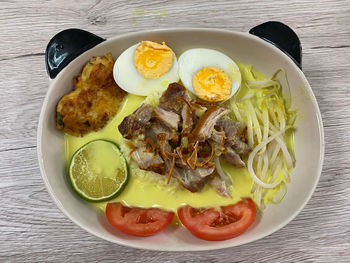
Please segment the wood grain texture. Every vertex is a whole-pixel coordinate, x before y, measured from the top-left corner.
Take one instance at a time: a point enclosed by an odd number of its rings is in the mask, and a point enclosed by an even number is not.
[[[283,2],[257,1],[211,1],[202,0],[186,1],[157,0],[153,1],[42,1],[0,1],[0,149],[0,262],[179,262],[350,262],[350,95],[350,2],[346,0],[338,1],[287,1]],[[279,231],[259,241],[239,247],[199,253],[177,253],[136,250],[112,244],[94,237],[73,224],[58,210],[49,196],[42,181],[36,158],[36,132],[40,109],[49,83],[44,64],[44,52],[49,39],[60,30],[73,27],[85,29],[104,37],[109,37],[122,33],[157,28],[182,27],[214,27],[247,32],[251,27],[269,20],[278,20],[291,26],[299,36],[303,46],[303,70],[313,89],[320,107],[325,128],[326,151],[323,172],[318,186],[312,198],[304,210],[289,224]]]

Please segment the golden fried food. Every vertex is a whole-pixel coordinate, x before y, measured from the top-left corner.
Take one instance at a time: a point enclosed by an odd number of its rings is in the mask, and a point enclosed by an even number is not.
[[[110,118],[115,116],[126,93],[116,84],[113,78],[113,69],[114,61],[110,52],[102,57],[92,57],[88,63],[84,67],[80,75],[74,78],[74,89],[70,92],[62,97],[57,106],[56,124],[57,128],[67,133],[78,136],[82,136],[91,131],[96,131],[104,127]]]

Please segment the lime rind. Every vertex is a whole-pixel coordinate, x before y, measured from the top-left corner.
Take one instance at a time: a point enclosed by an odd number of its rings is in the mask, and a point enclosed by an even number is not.
[[[98,139],[89,142],[84,145],[77,150],[73,155],[70,161],[68,172],[69,176],[69,179],[75,192],[81,197],[86,200],[90,202],[100,202],[107,201],[116,197],[123,191],[129,180],[129,168],[126,160],[119,148],[118,145],[111,141],[102,139]],[[98,142],[106,142],[111,144],[111,145],[115,147],[113,150],[119,153],[120,157],[123,161],[122,162],[123,166],[122,169],[124,170],[125,174],[124,178],[120,183],[118,188],[111,194],[107,196],[96,198],[89,196],[83,191],[79,188],[76,182],[76,181],[72,175],[72,169],[75,162],[74,161],[77,155],[91,144]]]

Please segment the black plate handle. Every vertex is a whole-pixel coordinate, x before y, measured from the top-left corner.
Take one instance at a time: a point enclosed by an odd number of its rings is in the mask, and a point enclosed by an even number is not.
[[[295,32],[291,28],[284,24],[280,22],[274,21],[270,21],[259,25],[249,30],[249,33],[255,35],[272,44],[276,46],[290,57],[301,70],[302,67],[302,47],[299,39]]]
[[[56,34],[49,42],[46,49],[45,56],[46,68],[49,75],[51,79],[54,79],[63,68],[65,67],[73,60],[81,54],[102,42],[106,40],[87,31],[79,29],[67,29]]]

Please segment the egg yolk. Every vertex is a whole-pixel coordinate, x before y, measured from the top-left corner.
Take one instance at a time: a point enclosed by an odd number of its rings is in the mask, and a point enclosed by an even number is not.
[[[134,64],[139,73],[146,79],[156,79],[167,73],[171,69],[173,62],[173,53],[171,49],[167,46],[166,46],[164,42],[161,44],[150,41],[142,41],[135,51],[134,56]]]
[[[219,68],[215,67],[205,67],[198,71],[197,71],[192,80],[192,84],[197,96],[202,99],[207,101],[216,102],[223,101],[229,98],[231,93],[232,85],[231,81],[228,75],[224,71]]]

